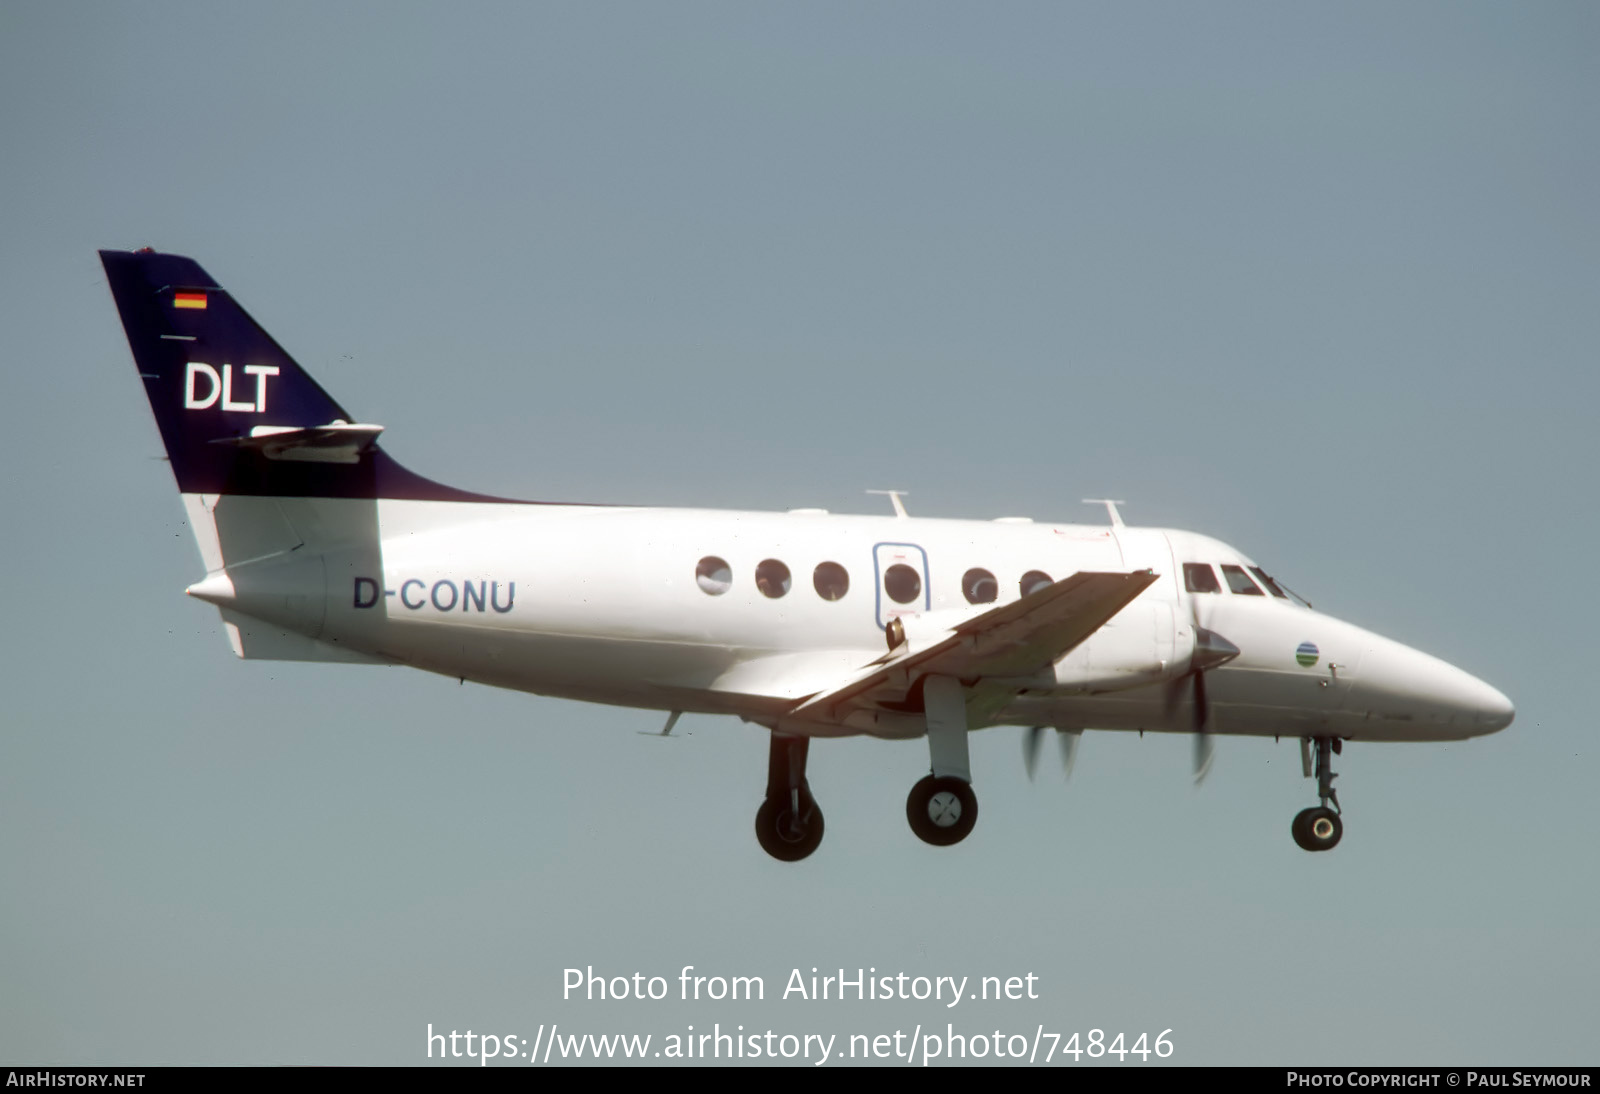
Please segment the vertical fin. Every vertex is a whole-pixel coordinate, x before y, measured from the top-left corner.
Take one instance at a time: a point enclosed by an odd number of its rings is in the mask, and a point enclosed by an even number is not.
[[[273,452],[271,445],[238,443],[265,434],[349,424],[354,420],[210,275],[188,257],[152,252],[99,252],[139,372],[181,492],[186,494],[409,499],[492,502],[506,500],[444,487],[404,469],[374,443],[364,443],[344,461],[310,460]]]

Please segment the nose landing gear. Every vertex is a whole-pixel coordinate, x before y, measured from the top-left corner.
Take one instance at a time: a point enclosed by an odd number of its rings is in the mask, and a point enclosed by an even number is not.
[[[1312,774],[1311,748],[1315,744],[1315,774],[1318,781],[1318,793],[1323,805],[1306,809],[1297,814],[1291,826],[1291,833],[1297,845],[1306,851],[1327,851],[1337,845],[1342,837],[1342,820],[1336,791],[1332,784],[1337,775],[1331,769],[1331,755],[1342,750],[1342,742],[1335,738],[1319,737],[1315,738],[1302,738],[1302,758],[1304,774],[1308,777]]]
[[[1338,843],[1342,835],[1342,822],[1338,813],[1324,807],[1311,807],[1296,815],[1291,828],[1293,837],[1298,846],[1307,851],[1318,851],[1329,850]]]

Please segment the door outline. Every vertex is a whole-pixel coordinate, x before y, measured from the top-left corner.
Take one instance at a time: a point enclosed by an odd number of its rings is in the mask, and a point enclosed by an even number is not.
[[[884,630],[894,618],[931,610],[931,583],[927,553],[920,545],[902,542],[880,542],[873,545],[875,599],[875,614],[878,627]],[[919,610],[914,603],[902,606],[890,599],[886,600],[884,588],[884,572],[893,564],[913,564],[910,554],[914,550],[919,558],[922,583],[922,605]]]

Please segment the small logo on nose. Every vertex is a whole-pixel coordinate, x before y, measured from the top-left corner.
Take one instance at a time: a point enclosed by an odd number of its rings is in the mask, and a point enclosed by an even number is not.
[[[1319,648],[1313,643],[1308,641],[1300,644],[1297,649],[1295,655],[1298,664],[1304,667],[1309,667],[1317,663],[1319,656]]]

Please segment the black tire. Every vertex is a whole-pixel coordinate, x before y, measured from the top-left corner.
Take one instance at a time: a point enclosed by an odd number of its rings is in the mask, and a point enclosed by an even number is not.
[[[791,862],[802,860],[812,854],[820,844],[824,833],[823,815],[814,802],[798,823],[794,823],[788,801],[766,799],[758,811],[755,826],[758,842],[767,853],[780,861]]]
[[[1309,828],[1310,815],[1315,812],[1315,808],[1308,808],[1296,814],[1291,825],[1291,834],[1297,846],[1304,850],[1314,850],[1310,843]]]
[[[925,842],[937,846],[948,846],[959,842],[973,831],[978,813],[977,799],[969,783],[952,777],[936,777],[929,775],[916,783],[908,796],[906,809],[908,822],[914,833]]]
[[[1291,831],[1296,844],[1305,850],[1314,852],[1330,850],[1337,845],[1342,837],[1342,821],[1338,813],[1325,807],[1314,807],[1301,811],[1294,819]]]

